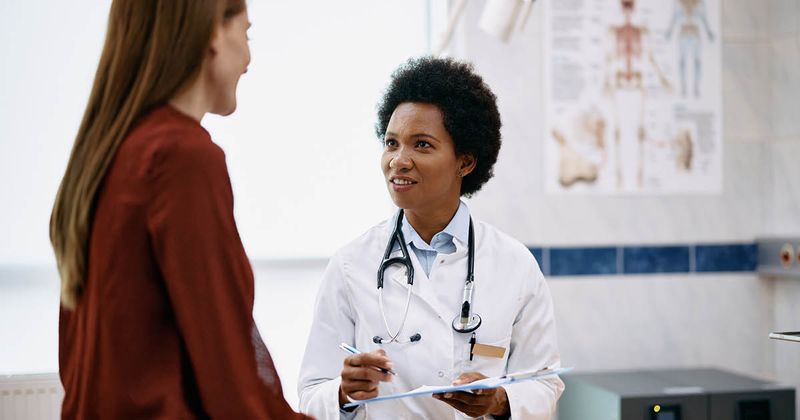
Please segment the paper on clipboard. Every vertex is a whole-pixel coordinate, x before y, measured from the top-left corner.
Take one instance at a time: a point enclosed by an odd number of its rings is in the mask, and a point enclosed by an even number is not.
[[[496,377],[487,378],[466,384],[453,386],[434,386],[424,385],[407,392],[383,396],[365,400],[356,400],[343,406],[349,408],[364,404],[388,400],[413,397],[447,392],[468,391],[482,389],[489,389],[513,383],[534,380],[539,380],[561,374],[572,370],[571,366],[554,369],[545,369],[538,371],[526,372],[522,372]]]

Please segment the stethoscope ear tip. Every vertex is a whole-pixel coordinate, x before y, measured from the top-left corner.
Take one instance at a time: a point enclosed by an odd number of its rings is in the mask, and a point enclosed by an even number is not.
[[[373,337],[372,340],[375,344],[382,344],[383,339],[377,335]]]

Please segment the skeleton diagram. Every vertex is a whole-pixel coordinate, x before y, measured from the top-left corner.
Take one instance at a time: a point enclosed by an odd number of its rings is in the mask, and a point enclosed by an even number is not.
[[[687,61],[691,61],[693,65],[693,92],[695,97],[700,97],[700,83],[702,72],[700,25],[702,25],[709,41],[713,42],[714,36],[708,24],[704,0],[675,0],[674,12],[666,34],[666,39],[671,39],[675,27],[680,25],[679,36],[679,63],[681,82],[681,91],[683,96],[687,96]]]
[[[623,190],[639,189],[643,188],[644,170],[644,143],[647,139],[644,121],[647,92],[645,83],[647,72],[654,72],[662,88],[671,91],[671,87],[647,46],[647,38],[649,31],[647,27],[635,24],[633,20],[636,4],[635,0],[619,0],[624,19],[621,25],[611,27],[609,31],[613,43],[609,48],[606,60],[606,69],[605,92],[610,97],[613,104],[613,132],[615,147],[614,157],[617,188]]]

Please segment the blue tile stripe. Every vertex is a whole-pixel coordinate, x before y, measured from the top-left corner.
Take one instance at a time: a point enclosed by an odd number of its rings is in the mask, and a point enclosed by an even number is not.
[[[562,276],[573,275],[600,275],[617,274],[617,248],[603,247],[596,247],[592,248],[550,248],[550,275]]]
[[[686,273],[690,272],[690,246],[642,246],[638,247],[624,246],[623,265],[623,274],[630,274],[661,273]]]
[[[536,260],[539,264],[541,269],[544,270],[543,265],[544,267],[544,249],[541,247],[529,247],[530,252],[532,253]]]
[[[718,244],[682,244],[655,246],[628,246],[578,247],[529,247],[530,252],[534,255],[545,275],[551,276],[619,275],[632,274],[682,273],[740,272],[755,272],[757,265],[758,250],[756,243],[722,243]]]
[[[721,271],[732,272],[746,272],[755,271],[758,263],[758,250],[756,244],[740,244],[736,245],[724,244],[717,244],[713,245],[698,245],[696,248],[696,272],[717,272]]]

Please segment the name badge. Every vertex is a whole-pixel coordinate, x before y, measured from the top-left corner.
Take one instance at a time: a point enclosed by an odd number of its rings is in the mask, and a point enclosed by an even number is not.
[[[485,357],[498,358],[503,358],[506,350],[504,347],[494,346],[485,344],[475,343],[472,350],[472,354]]]

